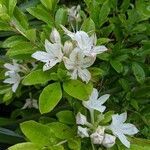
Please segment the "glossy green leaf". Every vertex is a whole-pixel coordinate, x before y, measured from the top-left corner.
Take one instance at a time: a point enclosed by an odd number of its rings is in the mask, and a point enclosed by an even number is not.
[[[123,70],[123,65],[121,64],[122,63],[116,60],[111,60],[110,63],[113,68],[119,73],[121,73]]]
[[[143,69],[138,63],[134,62],[133,64],[132,62],[132,69],[137,81],[142,84],[144,82],[145,78],[145,73]]]
[[[51,84],[45,87],[41,94],[40,93],[39,102],[39,108],[41,113],[44,114],[42,113],[47,113],[54,109],[54,107],[58,104],[62,97],[62,93],[60,83],[56,83],[58,82]]]
[[[26,85],[30,85],[43,84],[50,80],[51,80],[50,73],[49,71],[44,72],[43,70],[37,70],[33,71],[30,73],[23,79],[22,84]]]
[[[69,94],[71,96],[80,100],[88,100],[89,97],[92,91],[93,87],[91,83],[86,84],[78,80],[72,80],[64,82],[63,87],[65,92]]]
[[[20,126],[22,131],[29,140],[34,143],[38,144],[42,146],[47,146],[53,144],[55,141],[55,135],[53,133],[52,129],[51,129],[47,126],[36,122],[34,121],[27,121],[23,123],[22,122]]]

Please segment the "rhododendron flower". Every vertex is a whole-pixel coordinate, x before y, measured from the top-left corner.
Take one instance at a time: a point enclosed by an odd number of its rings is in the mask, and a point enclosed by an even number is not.
[[[89,36],[86,32],[82,31],[78,31],[75,33],[70,32],[70,31],[63,26],[61,25],[62,28],[69,37],[71,37],[71,39],[77,43],[77,47],[85,54],[83,55],[90,56],[97,56],[95,55],[100,54],[106,51],[107,49],[104,45],[98,46],[96,46],[97,40],[96,34],[93,34],[90,38]]]
[[[81,49],[75,48],[71,53],[68,59],[66,56],[64,59],[65,67],[69,70],[70,70],[71,79],[77,79],[78,75],[83,81],[85,81],[87,84],[91,78],[91,74],[90,73],[86,68],[90,67],[94,62],[95,60],[95,58],[91,57],[84,57],[83,53],[79,50]]]
[[[17,89],[21,80],[21,78],[19,74],[15,72],[8,72],[8,74],[9,78],[5,79],[3,82],[5,83],[12,84],[12,91],[15,92],[16,92]]]
[[[42,62],[46,63],[43,67],[43,71],[49,70],[50,69],[58,63],[62,61],[63,55],[61,48],[61,45],[59,43],[55,43],[53,44],[47,40],[45,40],[45,46],[46,52],[42,51],[38,51],[32,54],[32,57]]]
[[[106,94],[98,98],[98,90],[94,88],[93,89],[91,96],[90,96],[88,101],[84,101],[83,104],[85,107],[91,111],[96,110],[100,112],[104,112],[106,108],[107,107],[103,105],[107,100],[108,99],[110,95],[108,94]]]
[[[118,114],[112,115],[112,122],[110,126],[109,127],[111,131],[112,129],[113,134],[120,139],[121,142],[128,148],[130,148],[130,142],[128,141],[126,136],[124,135],[133,135],[137,133],[138,133],[138,129],[135,127],[136,126],[130,123],[123,123],[126,121],[127,117],[127,113],[125,113],[127,112],[123,113],[119,115]]]

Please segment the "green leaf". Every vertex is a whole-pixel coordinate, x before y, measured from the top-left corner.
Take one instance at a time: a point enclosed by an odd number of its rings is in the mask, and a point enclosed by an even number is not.
[[[12,16],[13,14],[14,9],[17,3],[17,0],[9,0],[8,4],[9,3],[8,9],[9,11],[9,15]]]
[[[48,12],[49,11],[46,11],[43,7],[39,7],[35,8],[36,7],[30,7],[32,8],[28,8],[27,11],[32,15],[38,19],[46,23],[50,26],[52,26],[53,22],[52,18]]]
[[[75,133],[73,129],[66,125],[62,123],[58,122],[51,122],[53,123],[49,123],[48,126],[49,126],[51,130],[53,130],[54,133],[53,134],[58,138],[63,140],[68,139],[69,139],[75,136],[76,133]]]
[[[36,40],[36,29],[30,29],[25,32],[26,38],[30,40],[31,42],[35,42]]]
[[[103,4],[100,11],[99,16],[99,26],[101,26],[107,21],[107,17],[108,17],[110,11],[110,7],[109,0],[106,0]]]
[[[55,0],[40,0],[41,2],[47,9],[52,10],[54,5]]]
[[[144,82],[145,78],[145,73],[143,69],[138,63],[134,62],[132,64],[132,69],[137,81],[142,84]]]
[[[65,25],[67,21],[68,16],[67,15],[67,10],[65,8],[61,8],[57,10],[55,17],[55,21],[57,25],[61,25],[59,24]]]
[[[10,25],[4,22],[0,21],[0,31],[11,31],[13,29],[9,26]]]
[[[55,143],[55,137],[53,133],[52,129],[51,129],[47,126],[36,122],[34,121],[27,121],[23,123],[21,123],[20,127],[21,125],[21,129],[22,131],[29,140],[34,143],[38,144],[42,146],[47,146]]]
[[[42,147],[37,144],[36,144],[29,142],[25,142],[27,143],[20,143],[15,145],[8,148],[8,150],[40,150]]]
[[[10,58],[19,59],[24,59],[31,58],[31,56],[37,49],[37,47],[36,47],[32,44],[28,42],[21,42],[19,43],[7,51],[6,55],[10,57]]]
[[[6,39],[3,43],[3,47],[5,48],[9,48],[13,47],[17,45],[21,42],[25,42],[26,40],[23,36],[19,35],[14,35],[16,36],[12,36]]]
[[[48,71],[44,72],[44,71],[40,69],[41,70],[37,70],[33,71],[30,73],[23,79],[22,84],[25,85],[30,85],[43,84],[50,80],[51,80],[50,73],[50,71]]]
[[[77,137],[75,137],[73,138],[68,140],[68,145],[71,150],[80,150],[81,148],[81,139]]]
[[[110,60],[110,63],[113,68],[119,73],[123,72],[123,66],[119,61],[115,60]]]
[[[104,119],[99,123],[105,124],[111,121],[112,117],[112,116],[114,113],[114,111],[109,111],[104,114]]]
[[[92,34],[95,32],[95,24],[91,18],[89,18],[85,20],[84,21],[82,25],[81,29],[86,32]]]
[[[51,84],[44,88],[44,89],[40,95],[39,100],[39,109],[42,114],[45,113],[47,113],[54,109],[54,107],[58,104],[62,97],[62,93],[60,83],[56,83],[58,82]]]
[[[15,143],[22,142],[23,141],[23,137],[17,134],[13,131],[3,128],[0,127],[0,143],[13,144],[17,144]]]
[[[70,95],[71,96],[80,100],[88,100],[89,97],[92,91],[93,87],[91,83],[86,84],[78,80],[72,80],[64,82],[63,87],[64,91]]]
[[[66,110],[62,111],[61,111],[56,114],[57,117],[60,123],[61,122],[67,124],[75,124],[75,117],[72,111]]]

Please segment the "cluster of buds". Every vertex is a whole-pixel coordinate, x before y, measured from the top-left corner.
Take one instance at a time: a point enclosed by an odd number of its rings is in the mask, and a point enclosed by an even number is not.
[[[127,113],[125,112],[119,115],[117,114],[112,115],[112,121],[110,125],[108,126],[103,126],[99,125],[102,119],[103,120],[105,118],[103,113],[107,107],[103,105],[106,102],[110,95],[108,94],[106,94],[98,98],[98,90],[94,88],[93,91],[90,96],[88,101],[84,101],[83,104],[83,106],[87,108],[89,111],[91,115],[91,123],[87,121],[87,117],[79,112],[76,116],[76,124],[81,126],[78,126],[78,134],[81,138],[90,137],[92,143],[98,145],[102,145],[107,148],[108,148],[112,147],[115,143],[116,138],[117,138],[128,148],[130,148],[130,143],[125,135],[133,135],[139,132],[138,131],[138,130],[133,124],[129,123],[125,123],[125,122],[127,119]],[[97,115],[97,119],[95,122],[95,116],[94,112],[95,110],[101,113],[99,114],[101,115]],[[109,129],[109,133],[111,132],[112,134],[108,134],[107,132]]]
[[[90,137],[93,144],[102,145],[107,148],[108,148],[112,147],[115,143],[116,137],[110,134],[105,133],[105,127],[103,126],[98,126],[95,131],[93,131],[93,127],[91,123],[88,122],[86,116],[82,114],[79,112],[76,117],[76,124],[81,125],[82,125],[82,126],[78,126],[78,134],[81,138]],[[87,126],[85,127],[81,127],[83,126]]]

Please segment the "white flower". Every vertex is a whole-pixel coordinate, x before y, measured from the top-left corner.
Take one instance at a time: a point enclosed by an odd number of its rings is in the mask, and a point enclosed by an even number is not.
[[[88,130],[87,128],[84,128],[80,126],[78,126],[78,134],[81,138],[88,137],[89,137]]]
[[[73,49],[73,45],[72,42],[68,41],[67,41],[64,43],[63,52],[65,56],[69,56],[71,53]]]
[[[81,21],[81,18],[79,13],[81,8],[80,9],[80,5],[76,6],[74,6],[69,9],[68,8],[68,12],[69,18],[68,16],[69,20],[70,21],[74,21],[74,20],[78,22]]]
[[[95,55],[100,54],[106,51],[107,49],[104,45],[98,46],[96,46],[97,40],[96,34],[93,34],[90,38],[89,36],[86,32],[82,31],[78,31],[75,33],[73,33],[68,30],[63,26],[61,25],[62,28],[69,37],[71,37],[71,39],[77,43],[77,47],[80,48],[81,51],[83,51],[84,55],[89,56],[97,56]]]
[[[109,127],[111,131],[112,129],[113,134],[120,139],[121,142],[128,148],[130,148],[130,142],[128,141],[126,136],[124,135],[133,135],[139,132],[138,131],[138,130],[133,124],[129,123],[123,123],[126,121],[127,117],[127,113],[125,113],[127,112],[123,113],[119,115],[118,114],[112,115],[112,122],[110,126]]]
[[[59,33],[56,28],[53,28],[51,34],[50,33],[50,38],[51,42],[59,44],[61,44],[61,38]]]
[[[85,81],[87,84],[91,78],[91,74],[90,73],[86,68],[90,67],[94,62],[95,60],[95,58],[91,57],[84,57],[83,53],[77,48],[75,48],[71,53],[69,58],[65,57],[64,58],[64,62],[65,66],[69,71],[70,69],[71,79],[77,79],[78,75],[83,81]]]
[[[38,109],[38,107],[37,100],[28,98],[27,100],[26,98],[26,102],[22,108],[23,109],[29,108],[33,108]]]
[[[6,79],[2,82],[12,84],[12,91],[15,92],[16,92],[17,89],[21,80],[21,78],[19,74],[15,72],[8,72],[8,76],[11,77]]]
[[[85,125],[87,123],[87,119],[85,115],[84,115],[79,112],[76,116],[76,124]]]
[[[105,134],[104,137],[103,141],[102,142],[103,146],[107,148],[108,148],[112,147],[115,143],[116,137],[109,134]]]
[[[13,60],[13,64],[7,63],[4,64],[4,67],[9,70],[5,72],[5,76],[8,76],[10,74],[8,73],[19,72],[21,71],[19,64],[17,64],[15,60]]]
[[[105,127],[99,126],[94,133],[91,134],[90,137],[94,145],[95,144],[101,144],[104,138],[104,133]]]
[[[109,97],[111,95],[107,94],[106,94],[98,98],[98,93],[97,89],[93,88],[93,90],[91,96],[90,96],[88,101],[84,101],[83,104],[85,107],[91,111],[96,110],[100,112],[104,112],[106,108],[106,106],[101,105],[104,104]]]
[[[61,48],[61,45],[57,43],[51,44],[53,43],[51,43],[47,40],[45,40],[45,46],[46,52],[42,51],[38,51],[32,54],[32,57],[42,62],[46,63],[43,67],[43,71],[49,70],[50,69],[58,63],[62,61],[63,55]]]

